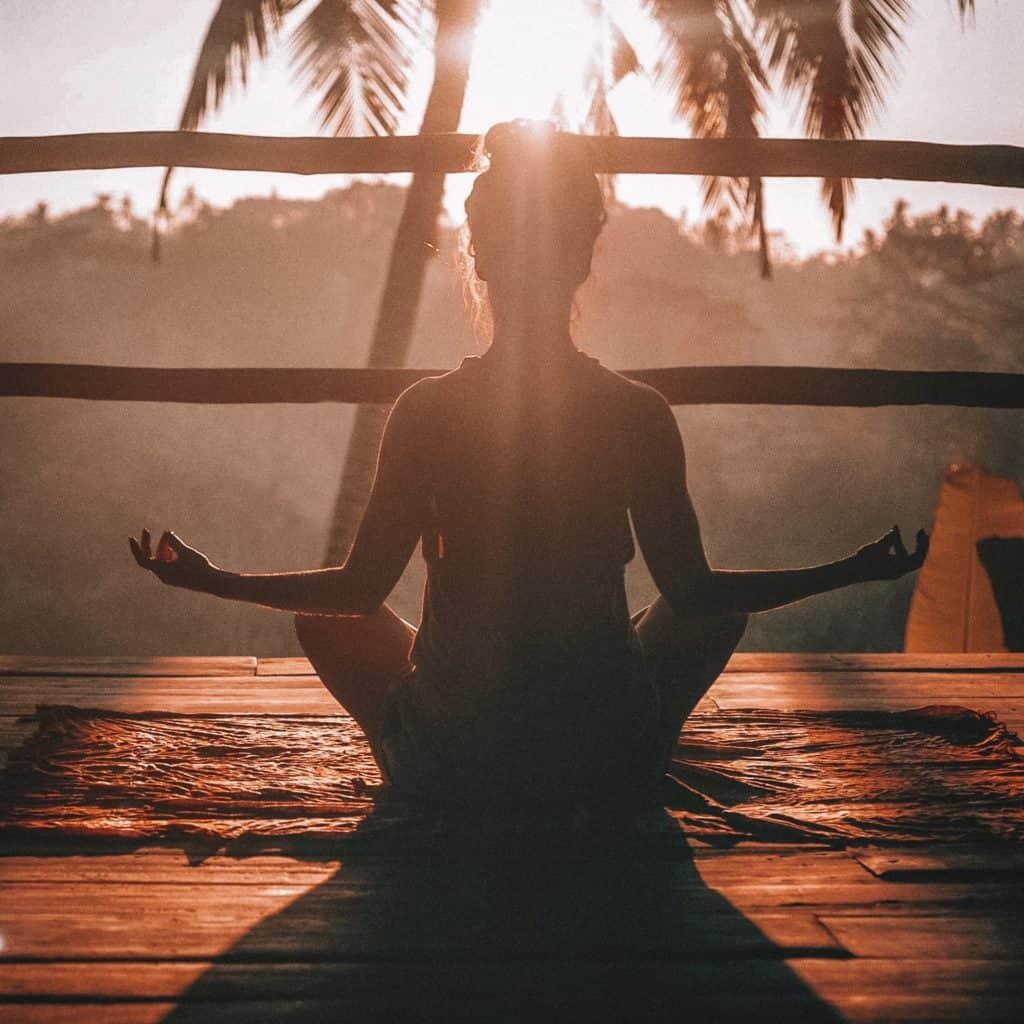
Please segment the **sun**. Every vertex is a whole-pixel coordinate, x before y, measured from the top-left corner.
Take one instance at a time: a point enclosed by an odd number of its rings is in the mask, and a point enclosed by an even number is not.
[[[588,71],[600,70],[611,49],[608,21],[593,17],[593,0],[516,0],[488,4],[477,29],[470,79],[460,125],[460,131],[484,133],[492,124],[518,118],[555,120],[562,129],[578,131],[584,128],[589,102]],[[446,183],[445,210],[452,223],[463,222],[463,203],[473,181],[467,175],[451,175]],[[633,43],[635,30],[643,28],[635,7],[626,0],[605,0],[604,7]]]
[[[535,119],[551,118],[557,109],[563,127],[578,130],[586,113],[584,79],[588,63],[601,49],[601,27],[592,15],[585,0],[519,0],[491,4],[486,8],[478,28],[472,68],[462,122],[466,131],[484,130],[493,123],[520,117]]]

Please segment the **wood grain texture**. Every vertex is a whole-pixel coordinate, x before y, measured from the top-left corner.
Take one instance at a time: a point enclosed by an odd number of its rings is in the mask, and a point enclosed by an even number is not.
[[[149,401],[206,404],[303,404],[324,402],[382,404],[393,402],[413,382],[445,371],[429,369],[325,368],[173,368],[19,362],[0,364],[0,396],[117,401]],[[671,405],[769,405],[871,408],[885,406],[939,405],[986,408],[1024,408],[1024,374],[959,371],[924,371],[766,365],[722,365],[622,370],[623,375],[656,388]]]
[[[670,1002],[659,989],[639,990],[631,984],[625,993],[600,985],[586,993],[554,989],[520,988],[514,997],[506,991],[489,1001],[464,983],[459,993],[410,991],[402,988],[402,974],[397,971],[387,979],[385,991],[375,997],[263,1000],[163,1002],[69,1003],[22,1003],[5,1006],[5,1024],[206,1024],[305,1024],[340,1021],[391,1022],[398,1020],[485,1020],[511,1024],[525,1019],[548,1022],[583,1019],[594,1024],[621,1024],[622,1020],[678,1024],[681,1005],[686,1007],[687,1018],[724,1024],[748,1024],[754,1019],[829,1024],[845,1021],[861,1024],[1020,1024],[1019,995],[917,996],[840,994],[826,1003],[807,992],[788,994],[744,993],[746,973],[735,970],[730,985],[717,993],[697,997],[681,986],[685,973],[671,987]],[[466,1016],[478,1007],[483,1017]]]
[[[822,915],[819,919],[845,949],[857,957],[999,960],[1019,958],[1024,945],[1024,918],[1011,912],[1002,914],[992,913],[983,916],[966,912],[954,914],[889,915],[883,912],[866,915]]]
[[[900,881],[938,881],[967,878],[985,880],[1009,876],[1024,877],[1024,851],[1015,845],[981,846],[947,846],[929,845],[921,848],[869,851],[855,854],[856,860],[879,878]]]
[[[724,669],[726,673],[738,672],[791,673],[843,671],[850,672],[914,672],[918,671],[968,673],[991,672],[1024,672],[1024,653],[970,653],[956,654],[934,653],[907,654],[898,652],[864,653],[799,653],[777,652],[738,652],[732,656]],[[311,663],[305,657],[262,657],[257,660],[256,675],[315,675]]]
[[[387,856],[282,842],[279,850],[148,847],[117,854],[64,842],[21,840],[0,849],[0,1019],[7,1022],[217,1022],[351,1020],[494,1019],[672,1020],[749,1020],[1018,1022],[1024,990],[1024,896],[1020,850],[1009,846],[934,846],[833,850],[808,845],[744,844],[730,850],[691,842],[692,861],[668,844],[635,847],[628,872],[613,858],[537,868],[504,854],[496,861],[444,846],[423,846]],[[153,663],[141,658],[104,666],[63,659],[0,678],[0,750],[18,742],[30,725],[12,717],[44,702],[184,713],[333,715],[341,730],[356,730],[301,659],[242,659]],[[839,709],[961,704],[1024,723],[1024,687],[1015,656],[948,656],[738,654],[710,694],[722,706]],[[539,863],[558,859],[550,848]]]
[[[251,656],[161,656],[139,657],[89,656],[40,656],[0,654],[0,675],[65,676],[164,677],[201,676],[205,677],[248,676],[255,674],[257,659]]]
[[[203,167],[308,174],[333,173],[387,173],[422,170],[455,173],[473,169],[479,136],[472,134],[440,134],[373,138],[273,137],[204,132],[154,131],[93,133],[0,138],[0,174],[79,169],[151,166]],[[691,174],[737,177],[843,177],[954,182],[1024,187],[1024,149],[1007,145],[953,145],[899,140],[701,139],[578,135],[576,144],[583,148],[596,171],[610,173]]]
[[[503,891],[496,878],[491,891],[472,884],[447,884],[412,897],[406,885],[378,887],[269,885],[257,886],[191,885],[87,885],[51,887],[41,884],[0,886],[0,928],[6,939],[0,959],[206,959],[224,957],[238,961],[450,957],[469,958],[636,957],[781,957],[785,955],[838,955],[843,950],[807,910],[729,911],[718,895],[702,889],[680,891],[676,905],[659,907],[657,915],[628,916],[615,900],[607,914],[608,894],[590,894],[594,904],[579,908],[578,922],[551,912],[545,901]],[[645,905],[643,894],[638,893],[637,908]]]
[[[240,999],[273,1000],[331,998],[344,991],[352,999],[366,999],[383,993],[395,977],[395,965],[375,963],[271,963],[252,964],[171,961],[126,963],[104,962],[10,963],[0,973],[0,998],[121,999],[177,999],[199,980],[202,1000],[216,1002]],[[783,963],[816,991],[828,995],[1007,995],[1024,995],[1024,960],[1010,961],[881,959],[791,958]],[[673,986],[673,979],[683,980],[694,995],[713,995],[736,983],[736,964],[706,960],[687,963],[573,964],[574,980],[595,985],[602,977],[636,975],[635,980],[653,989]],[[407,993],[422,996],[458,989],[465,979],[464,965],[410,962],[401,966]],[[477,981],[481,990],[510,991],[541,982],[536,964],[493,964]],[[744,990],[751,996],[778,995],[783,987],[776,964],[749,960],[744,966]]]
[[[122,711],[163,711],[184,714],[275,714],[345,715],[343,710],[316,677],[259,677],[252,675],[223,677],[137,677],[11,676],[0,678],[0,715],[24,715],[32,713],[39,704],[71,705]]]

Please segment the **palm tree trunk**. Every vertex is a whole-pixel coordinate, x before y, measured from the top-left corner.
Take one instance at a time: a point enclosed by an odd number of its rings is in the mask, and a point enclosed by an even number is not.
[[[410,347],[427,265],[436,248],[438,219],[444,191],[445,175],[440,173],[415,173],[411,180],[393,246],[367,363],[369,367],[403,366]],[[435,65],[434,76],[420,131],[425,134],[458,131],[468,78],[480,0],[439,0],[436,4]],[[375,469],[377,451],[388,408],[380,405],[361,405],[357,411],[330,526],[324,561],[325,566],[341,563],[347,553],[366,504]]]

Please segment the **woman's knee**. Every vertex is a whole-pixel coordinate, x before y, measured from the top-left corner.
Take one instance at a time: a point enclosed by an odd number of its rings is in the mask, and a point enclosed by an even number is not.
[[[326,637],[331,631],[330,627],[333,620],[323,616],[301,613],[294,615],[293,623],[296,635],[301,645],[306,648],[307,644],[314,643]]]
[[[745,631],[750,616],[743,612],[730,612],[711,615],[696,613],[679,614],[663,598],[659,598],[633,620],[642,634],[646,633],[657,636],[694,640],[712,638],[733,639],[737,644]]]
[[[345,664],[349,669],[364,670],[374,673],[402,674],[408,670],[410,650],[416,631],[384,605],[379,611],[371,615],[349,616],[319,616],[299,613],[293,618],[296,635],[306,655],[315,666],[333,667]]]

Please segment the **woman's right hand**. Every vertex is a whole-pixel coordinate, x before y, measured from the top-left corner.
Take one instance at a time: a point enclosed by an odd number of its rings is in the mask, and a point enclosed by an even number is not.
[[[171,531],[164,531],[154,553],[151,547],[151,537],[148,529],[143,528],[138,539],[133,536],[128,539],[132,553],[139,566],[150,571],[164,583],[169,585],[197,591],[207,591],[217,571],[205,554],[188,546]]]

